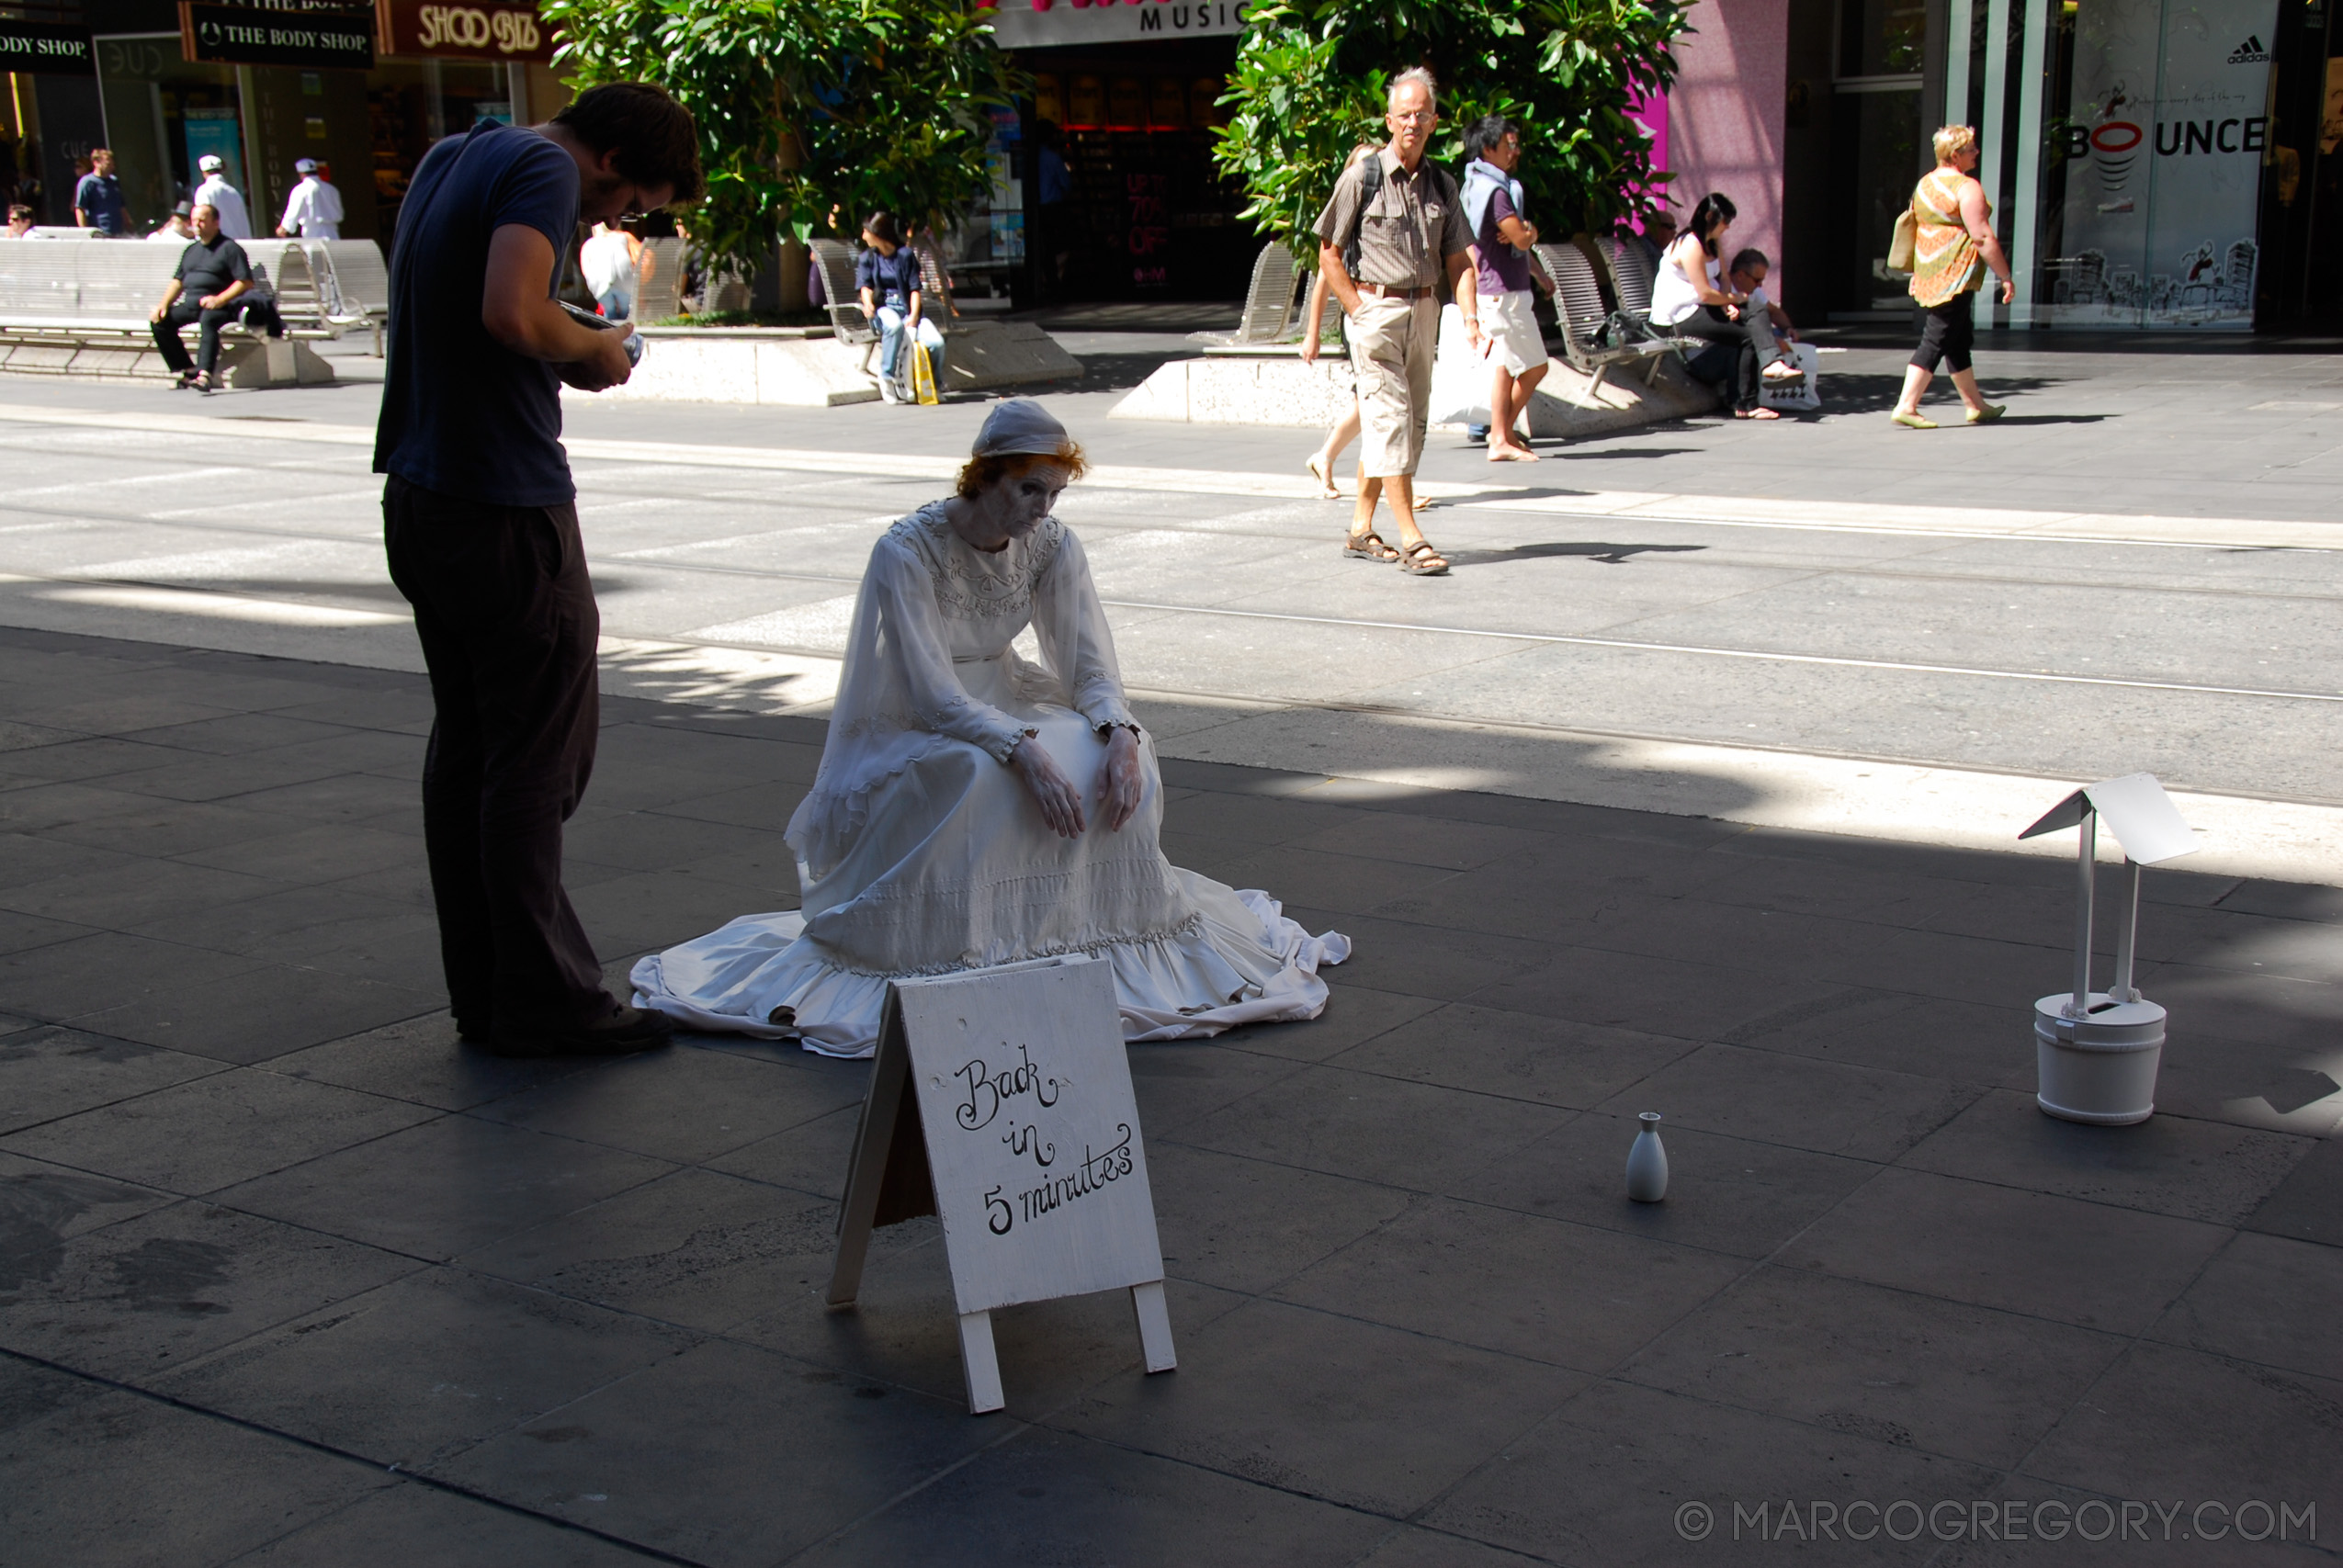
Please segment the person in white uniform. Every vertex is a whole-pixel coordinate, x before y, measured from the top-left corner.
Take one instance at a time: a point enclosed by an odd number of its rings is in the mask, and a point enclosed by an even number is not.
[[[1330,996],[1316,970],[1350,955],[1342,934],[1310,935],[1262,891],[1239,891],[1168,863],[1159,845],[1163,791],[1155,756],[1125,698],[1112,638],[1081,541],[1050,513],[1063,487],[1084,470],[1082,451],[1037,402],[1012,399],[987,418],[953,495],[900,518],[875,546],[856,600],[840,685],[818,776],[786,833],[798,860],[801,909],[744,916],[707,935],[637,963],[635,1006],[656,1009],[689,1026],[800,1043],[825,1055],[867,1056],[876,1044],[889,980],[1080,952],[1110,961],[1127,1041],[1208,1036],[1239,1024],[1317,1017]],[[1011,645],[1030,626],[1039,649],[1036,664]]]
[[[220,231],[239,242],[255,237],[243,195],[224,178],[224,163],[218,154],[205,154],[198,161],[198,167],[204,177],[191,198],[191,206],[211,206],[218,217]]]
[[[345,211],[337,189],[320,176],[316,161],[303,157],[293,164],[300,178],[289,194],[284,214],[276,231],[277,236],[319,240],[338,240]]]

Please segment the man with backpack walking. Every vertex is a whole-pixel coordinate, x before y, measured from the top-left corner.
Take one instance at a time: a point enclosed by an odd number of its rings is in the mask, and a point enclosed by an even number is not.
[[[1412,482],[1425,435],[1440,311],[1438,287],[1444,274],[1476,351],[1483,346],[1469,249],[1472,241],[1454,181],[1423,157],[1438,116],[1432,73],[1420,67],[1401,72],[1390,84],[1386,118],[1391,141],[1376,157],[1362,157],[1342,174],[1317,226],[1322,275],[1349,320],[1347,333],[1363,421],[1358,496],[1344,554],[1348,558],[1398,564],[1410,575],[1444,575],[1450,565],[1423,536],[1415,520]],[[1400,536],[1396,548],[1372,528],[1377,496],[1388,502]]]

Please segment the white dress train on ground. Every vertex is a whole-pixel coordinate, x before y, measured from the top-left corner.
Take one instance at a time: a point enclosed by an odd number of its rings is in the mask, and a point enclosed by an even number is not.
[[[1079,951],[1111,961],[1126,1040],[1155,1041],[1209,1035],[1241,1023],[1315,1018],[1329,997],[1317,967],[1346,959],[1351,944],[1340,932],[1311,936],[1262,891],[1233,889],[1169,863],[1159,848],[1162,784],[1151,744],[1142,741],[1143,801],[1120,832],[1105,827],[1094,794],[1105,750],[1100,727],[1132,723],[1102,608],[1079,539],[1053,518],[996,554],[978,552],[958,537],[938,502],[900,521],[876,546],[858,598],[835,710],[816,784],[788,826],[801,882],[801,909],[744,916],[703,937],[639,961],[632,973],[636,1005],[656,1008],[688,1025],[772,1039],[798,1037],[808,1050],[849,1057],[871,1054],[889,977],[940,973]],[[1054,834],[1005,758],[1030,733],[1084,795],[1087,831],[1071,840]],[[1011,646],[1031,626],[1038,664]]]

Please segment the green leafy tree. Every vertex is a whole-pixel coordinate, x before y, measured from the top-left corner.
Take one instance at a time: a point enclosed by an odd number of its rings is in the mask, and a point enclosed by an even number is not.
[[[1307,255],[1317,248],[1309,234],[1351,151],[1362,141],[1382,142],[1387,81],[1409,66],[1426,65],[1437,79],[1442,121],[1429,155],[1460,170],[1463,131],[1481,115],[1502,113],[1523,128],[1524,156],[1519,173],[1531,218],[1549,233],[1605,227],[1645,208],[1666,175],[1650,164],[1648,141],[1624,112],[1633,92],[1661,92],[1674,75],[1669,43],[1686,29],[1682,8],[1665,0],[1255,0],[1224,103],[1234,109],[1214,149],[1222,171],[1241,181],[1250,203],[1241,215]]]
[[[696,117],[708,190],[691,227],[720,268],[744,275],[762,264],[785,234],[803,240],[837,226],[851,234],[866,213],[884,207],[920,220],[945,218],[976,202],[990,186],[984,158],[991,108],[1011,103],[1018,79],[991,40],[986,16],[964,0],[543,0],[540,12],[562,38],[559,60],[580,88],[613,80],[644,80],[664,86]]]

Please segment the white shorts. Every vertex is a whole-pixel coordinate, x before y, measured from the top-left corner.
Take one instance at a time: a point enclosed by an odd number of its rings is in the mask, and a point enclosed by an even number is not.
[[[1523,290],[1480,298],[1479,317],[1484,334],[1491,343],[1491,362],[1502,365],[1510,375],[1520,376],[1546,365],[1548,355],[1534,313],[1534,292]]]

